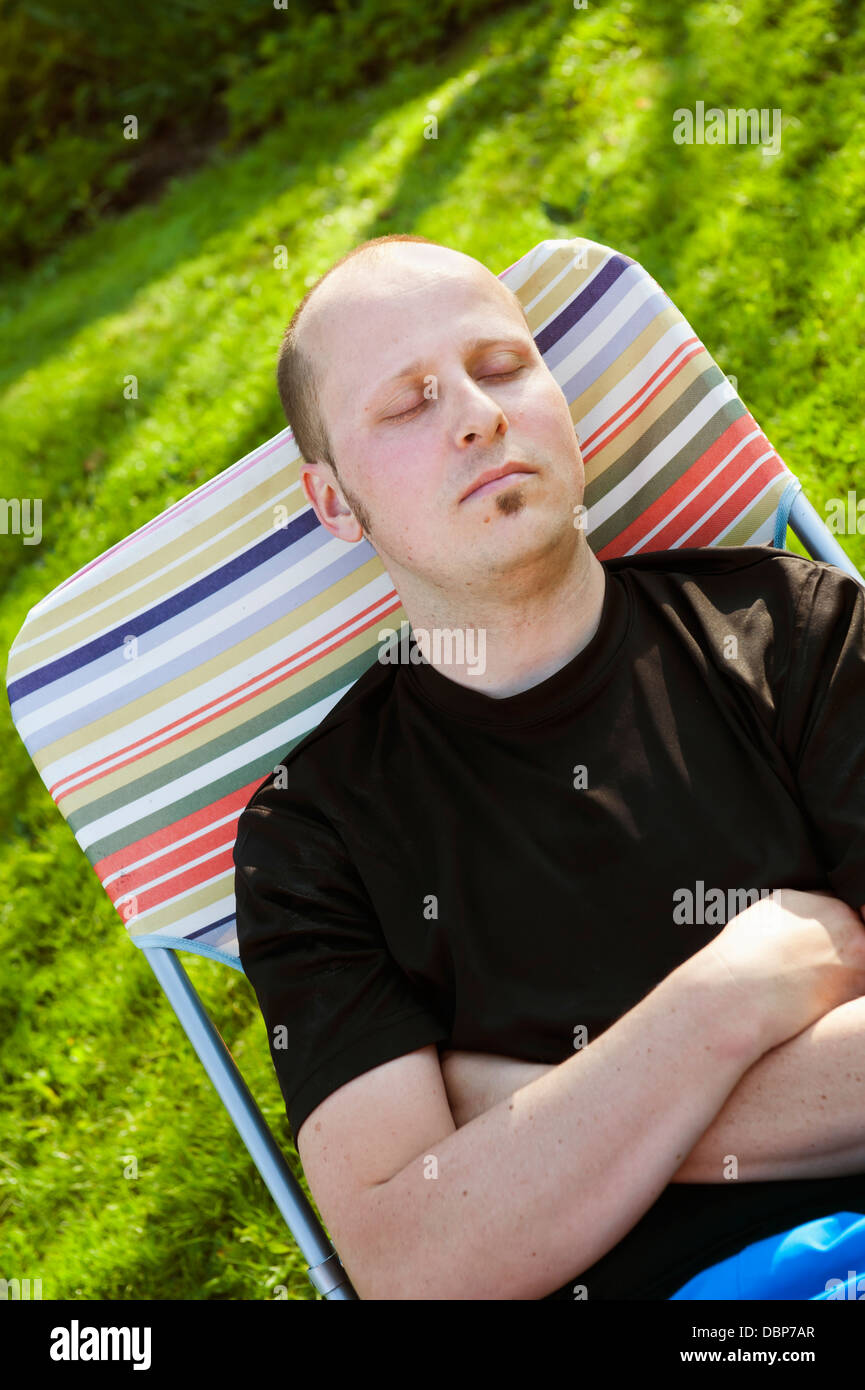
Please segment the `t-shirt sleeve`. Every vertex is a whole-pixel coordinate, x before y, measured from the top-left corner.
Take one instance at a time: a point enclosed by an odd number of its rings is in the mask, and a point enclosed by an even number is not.
[[[389,952],[368,894],[342,840],[326,816],[303,798],[267,783],[257,793],[240,817],[234,851],[237,933],[241,965],[254,989],[265,1023],[272,1057],[294,1142],[305,1119],[329,1094],[364,1072],[448,1036],[448,1029],[423,1001]]]
[[[857,910],[865,903],[865,589],[838,567],[816,562],[802,589],[795,614],[787,671],[781,698],[779,728],[781,743],[798,784],[816,848],[823,861],[832,892]]]

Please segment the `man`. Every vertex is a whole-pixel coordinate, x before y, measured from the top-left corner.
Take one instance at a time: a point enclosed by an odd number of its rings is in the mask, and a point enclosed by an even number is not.
[[[259,998],[303,1171],[360,1298],[668,1298],[692,1275],[759,1238],[836,1211],[865,1212],[865,840],[865,752],[859,711],[865,672],[865,607],[860,586],[833,567],[760,546],[656,552],[599,562],[577,524],[586,477],[568,405],[537,349],[519,302],[484,265],[423,238],[377,238],[336,263],[297,307],[277,368],[282,401],[303,458],[302,485],[323,526],[345,542],[368,536],[396,586],[417,639],[410,664],[375,663],[260,787],[241,818],[235,852],[240,960]],[[448,659],[424,633],[464,635]]]

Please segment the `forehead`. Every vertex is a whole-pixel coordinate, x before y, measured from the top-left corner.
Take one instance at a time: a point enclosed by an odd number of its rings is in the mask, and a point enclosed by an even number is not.
[[[521,313],[506,287],[490,272],[467,256],[424,246],[423,250],[437,253],[425,256],[394,256],[364,264],[364,256],[339,268],[322,286],[322,299],[311,327],[310,343],[318,363],[319,390],[327,416],[360,412],[381,385],[415,359],[427,359],[433,372],[435,356],[477,336],[531,336]]]

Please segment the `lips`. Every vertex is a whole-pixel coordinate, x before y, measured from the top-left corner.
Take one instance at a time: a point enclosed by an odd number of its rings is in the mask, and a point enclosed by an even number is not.
[[[506,465],[500,469],[487,470],[479,476],[468,492],[463,495],[461,501],[493,491],[496,487],[510,484],[521,477],[529,476],[535,471],[519,464],[514,463]]]

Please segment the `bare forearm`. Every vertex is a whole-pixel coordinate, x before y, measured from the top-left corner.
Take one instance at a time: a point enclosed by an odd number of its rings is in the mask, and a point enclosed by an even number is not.
[[[753,1181],[837,1176],[865,1171],[865,997],[840,1005],[798,1035],[761,1056],[741,1078],[714,1119],[670,1181],[706,1183],[728,1181],[733,1171],[740,1180]],[[456,1124],[462,1125],[553,1068],[509,1057],[453,1051],[443,1055],[442,1067]]]
[[[727,997],[727,986],[694,956],[586,1048],[445,1137],[388,1181],[375,1187],[370,1225],[379,1246],[370,1263],[382,1273],[371,1297],[538,1299],[563,1284],[610,1250],[651,1206],[762,1048],[742,1025],[741,1014]]]
[[[682,1182],[722,1182],[734,1171],[744,1181],[826,1177],[865,1172],[865,998],[858,998],[836,1008],[801,1033],[760,1057],[746,1072],[672,1180]]]

